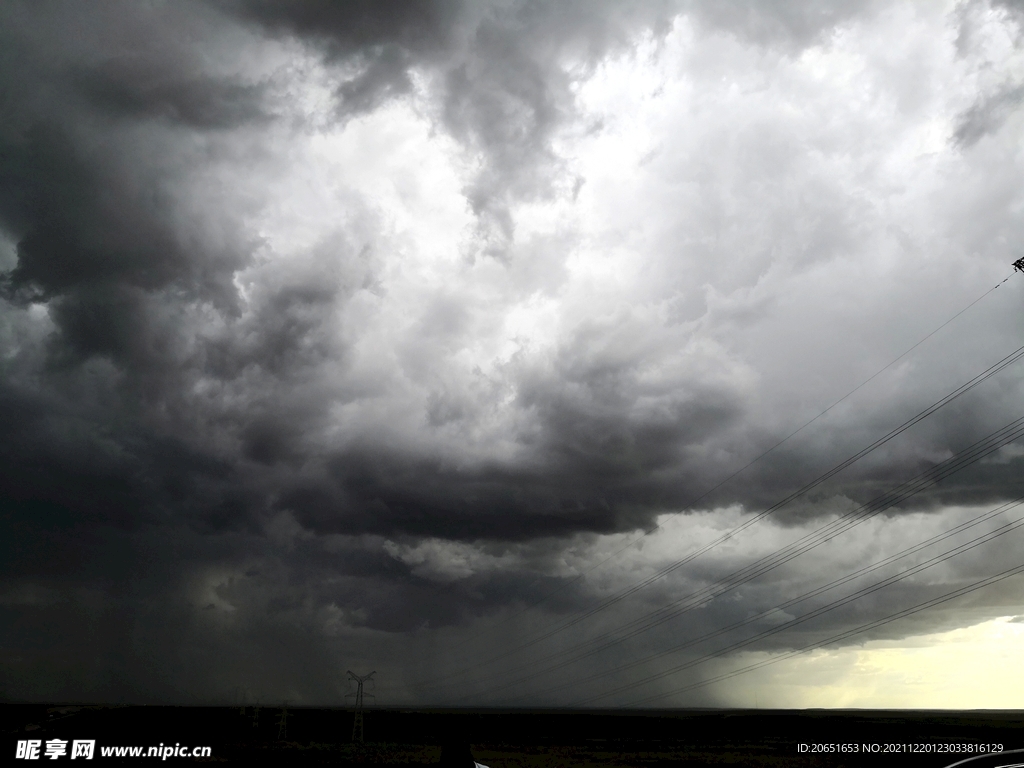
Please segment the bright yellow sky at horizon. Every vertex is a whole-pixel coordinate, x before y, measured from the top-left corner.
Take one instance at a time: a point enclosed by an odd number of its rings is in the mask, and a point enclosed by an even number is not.
[[[955,709],[1024,709],[1024,667],[1019,660],[1024,643],[1024,622],[1018,617],[1004,616],[964,628],[895,640],[878,640],[836,650],[819,650],[752,671],[723,684],[722,697],[726,706],[776,708]],[[747,653],[738,657],[732,668],[744,667],[770,657],[765,653]]]

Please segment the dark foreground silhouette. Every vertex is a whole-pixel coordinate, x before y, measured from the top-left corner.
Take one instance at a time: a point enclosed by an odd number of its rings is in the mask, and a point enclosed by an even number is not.
[[[97,764],[138,763],[138,758],[103,755],[113,747],[171,748],[211,747],[209,758],[168,756],[167,764],[203,762],[244,765],[333,765],[473,768],[476,762],[493,768],[601,766],[605,768],[689,766],[867,766],[943,768],[986,751],[1024,749],[1024,711],[955,711],[718,710],[576,711],[367,709],[364,720],[365,742],[352,743],[354,713],[349,710],[284,707],[197,707],[0,704],[0,729],[3,733],[4,764],[39,764],[15,759],[19,743],[37,742],[42,761],[47,742],[68,742],[67,761],[73,740],[95,740]],[[1021,753],[964,764],[963,768],[977,768],[1024,763]]]

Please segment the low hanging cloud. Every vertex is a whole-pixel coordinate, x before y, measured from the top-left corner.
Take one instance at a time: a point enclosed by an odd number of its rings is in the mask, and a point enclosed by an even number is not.
[[[0,482],[3,610],[18,620],[4,637],[3,693],[10,698],[214,699],[239,686],[308,701],[332,701],[343,681],[319,674],[339,657],[387,656],[393,680],[416,678],[400,659],[444,651],[558,588],[557,596],[513,622],[523,631],[589,606],[663,562],[645,555],[624,571],[589,570],[641,530],[674,524],[676,554],[701,539],[701,526],[730,525],[789,494],[1020,347],[1020,283],[1013,279],[816,422],[706,497],[710,490],[854,388],[1006,276],[1020,240],[1019,94],[1024,78],[1020,12],[1013,4],[747,3],[220,2],[6,5],[0,13],[5,119],[0,125]],[[934,466],[1020,416],[1021,369],[1011,366],[763,524],[781,542]],[[886,513],[909,530],[1018,495],[1021,455],[1011,445]],[[177,646],[235,660],[214,676],[171,660]],[[725,551],[724,573],[758,554],[752,542]],[[305,659],[265,673],[277,646]],[[58,663],[84,621],[90,640]],[[653,609],[668,593],[654,589],[630,610]],[[1003,596],[970,616],[1002,615]],[[52,630],[52,651],[29,649]]]

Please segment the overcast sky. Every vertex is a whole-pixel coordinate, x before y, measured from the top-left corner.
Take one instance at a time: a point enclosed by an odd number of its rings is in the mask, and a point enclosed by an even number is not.
[[[1024,362],[1009,366],[808,494],[590,617],[580,617],[770,507],[1024,345],[1024,274],[1007,279],[1024,249],[1024,6],[1017,2],[487,0],[70,2],[0,1],[0,698],[206,704],[241,698],[325,705],[344,702],[346,670],[376,671],[378,704],[573,704],[675,706],[1024,706],[1024,685],[1000,686],[996,670],[1022,635],[1022,577],[1010,578],[900,621],[836,640],[843,633],[1022,564],[1022,528],[790,628],[787,622],[1023,517],[1014,507],[798,604],[758,614],[941,534],[1023,494],[1024,447],[1012,442],[779,567],[726,590],[729,576],[948,459],[1024,414]],[[584,657],[584,644],[688,599],[690,611]],[[811,425],[711,493],[706,494],[982,296],[978,303]],[[799,648],[809,653],[735,678],[712,679]],[[941,673],[953,660],[982,665],[957,685]],[[675,645],[752,617],[752,623],[670,654]],[[774,626],[781,631],[730,652],[728,646]]]

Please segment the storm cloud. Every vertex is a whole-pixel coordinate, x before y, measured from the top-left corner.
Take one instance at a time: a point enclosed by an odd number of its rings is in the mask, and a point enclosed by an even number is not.
[[[487,696],[518,665],[572,647],[572,632],[517,650],[520,644],[617,594],[787,496],[1022,346],[1022,275],[1006,281],[1023,235],[1020,142],[1024,85],[1024,19],[1013,3],[733,2],[280,2],[214,0],[209,2],[3,3],[0,13],[0,589],[0,693],[10,699],[221,701],[233,690],[315,704],[340,702],[343,669],[372,663],[396,702],[454,701],[452,692],[415,684],[424,668],[458,671],[465,654],[477,661],[468,701],[567,701],[524,684]],[[749,531],[580,625],[595,637],[729,574],[955,455],[1022,415],[1024,368],[1010,366]],[[837,557],[849,571],[1019,495],[1023,452],[1011,442],[831,543],[700,609],[700,627],[723,626],[813,587]],[[815,642],[1013,563],[1013,547],[1000,543],[929,571],[926,583],[901,584],[756,647],[773,652]],[[878,635],[934,632],[1020,612],[1009,581],[960,608],[923,613]],[[581,677],[669,647],[672,631],[648,632],[565,673]],[[984,294],[977,304],[783,444],[776,445]],[[676,703],[724,701],[716,688]]]

